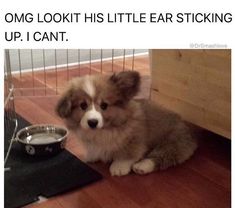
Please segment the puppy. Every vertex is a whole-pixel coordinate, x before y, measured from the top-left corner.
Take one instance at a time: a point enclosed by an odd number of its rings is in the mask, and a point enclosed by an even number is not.
[[[121,176],[127,174],[132,170],[138,174],[146,174],[156,170],[162,170],[181,163],[190,158],[198,146],[191,136],[187,127],[179,116],[155,104],[148,100],[136,100],[132,98],[138,93],[140,85],[140,76],[138,72],[131,71],[127,71],[111,75],[112,76],[104,75],[79,77],[72,80],[57,104],[56,110],[59,116],[66,121],[68,128],[72,129],[78,134],[78,138],[82,141],[87,150],[87,154],[83,160],[87,162],[94,162],[100,160],[106,162],[112,162],[110,168],[111,175]]]

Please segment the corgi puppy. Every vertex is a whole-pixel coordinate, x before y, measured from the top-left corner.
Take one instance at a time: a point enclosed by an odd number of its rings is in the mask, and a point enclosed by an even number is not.
[[[132,98],[138,93],[140,86],[140,76],[138,72],[132,71],[126,71],[111,75],[99,75],[74,78],[70,83],[58,102],[56,109],[58,115],[66,121],[68,128],[74,130],[85,147],[87,151],[87,155],[82,159],[87,162],[94,162],[100,160],[104,162],[111,162],[110,169],[111,175],[120,176],[125,175],[133,171],[138,174],[146,174],[156,170],[163,170],[167,168],[184,162],[192,156],[197,147],[197,143],[191,136],[188,128],[179,116],[172,112],[165,109],[149,100],[137,100]]]

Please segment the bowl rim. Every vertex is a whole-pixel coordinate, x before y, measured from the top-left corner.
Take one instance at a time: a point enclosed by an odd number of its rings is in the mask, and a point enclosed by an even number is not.
[[[15,140],[20,143],[27,145],[36,146],[40,146],[52,144],[59,143],[66,139],[68,135],[68,131],[69,132],[67,128],[63,126],[51,124],[36,124],[28,126],[27,126],[19,130],[16,135]],[[36,128],[37,127],[52,127],[57,129],[61,129],[65,131],[66,132],[65,135],[55,141],[42,144],[43,143],[39,144],[35,143],[33,144],[25,142],[19,138],[19,136],[22,132],[27,131],[30,129]]]

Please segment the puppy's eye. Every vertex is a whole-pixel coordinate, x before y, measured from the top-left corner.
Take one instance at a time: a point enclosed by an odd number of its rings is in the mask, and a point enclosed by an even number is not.
[[[108,106],[109,105],[105,102],[103,102],[100,104],[100,108],[103,110],[106,110]]]
[[[86,102],[85,101],[81,103],[80,102],[80,107],[82,110],[86,110],[88,106]]]

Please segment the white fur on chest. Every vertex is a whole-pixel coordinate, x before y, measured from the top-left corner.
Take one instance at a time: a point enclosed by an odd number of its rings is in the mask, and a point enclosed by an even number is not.
[[[90,143],[85,145],[87,149],[87,162],[91,162],[100,161],[107,162],[112,160],[113,158],[113,152],[109,150],[104,149],[104,148],[97,145],[95,145]]]
[[[78,131],[77,132],[81,141],[86,149],[87,154],[86,155],[85,161],[88,162],[102,161],[105,162],[111,161],[113,158],[114,153],[120,150],[127,136],[124,132],[116,131],[115,130],[111,131],[109,130],[95,131],[91,130],[93,131],[88,131],[84,132]]]

